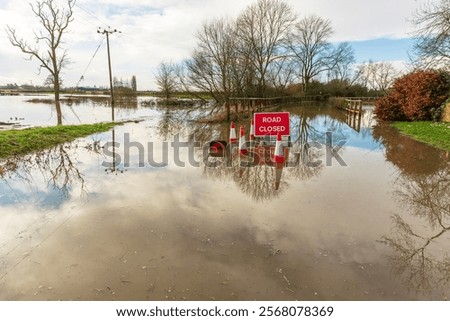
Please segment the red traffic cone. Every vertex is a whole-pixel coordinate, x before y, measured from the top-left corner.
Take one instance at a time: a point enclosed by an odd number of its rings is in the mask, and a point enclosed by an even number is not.
[[[284,147],[282,143],[281,137],[281,133],[279,132],[278,131],[276,144],[274,152],[274,161],[276,164],[280,164],[284,163],[285,159],[284,152]]]
[[[229,143],[232,144],[232,143],[236,143],[237,141],[235,126],[234,122],[231,122],[230,131]]]
[[[254,120],[251,121],[250,132],[250,141],[254,141],[255,140],[254,131]]]
[[[244,126],[241,125],[240,128],[239,146],[239,148],[240,155],[246,156],[247,154],[247,149],[245,135],[245,131]]]

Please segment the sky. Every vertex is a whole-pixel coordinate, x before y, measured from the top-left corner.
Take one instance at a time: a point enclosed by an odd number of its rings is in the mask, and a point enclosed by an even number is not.
[[[106,43],[103,35],[97,33],[98,27],[105,29],[109,27],[121,31],[110,36],[113,75],[124,80],[136,76],[139,90],[155,90],[154,77],[158,64],[164,61],[178,62],[190,56],[196,44],[195,34],[202,24],[212,19],[224,17],[234,18],[255,0],[78,0],[75,7],[74,18],[64,39],[71,62],[63,74],[64,86],[109,86]],[[399,67],[408,61],[407,51],[413,43],[411,36],[413,29],[411,20],[415,11],[429,0],[284,0],[292,7],[299,17],[311,14],[315,14],[325,19],[330,19],[335,32],[331,41],[336,42],[348,41],[353,45],[357,62],[372,61],[391,61]],[[45,73],[38,74],[38,63],[30,60],[8,42],[5,30],[7,25],[17,29],[17,34],[24,38],[33,41],[33,30],[37,30],[39,25],[30,8],[29,1],[19,0],[0,0],[0,86],[9,83],[42,85],[46,77]],[[67,0],[53,0],[63,6]],[[99,46],[98,53],[93,56]]]

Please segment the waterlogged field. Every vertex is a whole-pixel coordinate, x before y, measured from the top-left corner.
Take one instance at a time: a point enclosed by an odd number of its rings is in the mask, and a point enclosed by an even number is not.
[[[30,95],[22,96],[0,96],[0,129],[10,129],[14,127],[20,128],[32,126],[53,126],[57,125],[57,115],[52,95]],[[62,101],[61,105],[64,125],[71,125],[86,124],[111,121],[111,110],[108,106],[109,97],[103,96],[74,96],[66,94],[61,97]],[[148,108],[140,108],[143,101],[150,104],[155,101],[153,97],[137,97],[136,99],[130,100],[123,105],[126,108],[116,108],[115,116],[116,120],[128,120],[152,115],[154,111]]]
[[[359,121],[326,106],[286,106],[280,110],[290,112],[292,141],[288,157],[289,166],[279,169],[264,158],[251,166],[241,166],[240,158],[226,159],[209,156],[207,146],[211,140],[228,140],[229,126],[199,124],[189,121],[185,111],[176,109],[137,108],[136,112],[145,119],[139,123],[128,123],[108,132],[97,134],[35,154],[2,162],[0,176],[0,300],[374,300],[444,300],[450,295],[448,280],[450,239],[448,232],[450,225],[449,155],[400,135],[394,129],[376,125],[369,109]],[[109,109],[94,111],[108,120]],[[249,122],[237,123],[244,126],[248,134]],[[33,106],[41,112],[43,107]]]

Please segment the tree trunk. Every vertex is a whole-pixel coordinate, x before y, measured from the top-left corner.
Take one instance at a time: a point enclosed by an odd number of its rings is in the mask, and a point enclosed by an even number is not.
[[[56,110],[57,114],[57,124],[58,126],[62,125],[62,114],[60,101],[58,100],[59,101],[55,101]]]
[[[309,90],[308,89],[311,79],[310,77],[306,77],[305,75],[304,79],[304,83],[303,81],[302,87],[303,93],[305,93]]]
[[[62,113],[60,101],[60,88],[59,79],[58,75],[55,75],[54,78],[54,90],[55,104],[57,116],[57,124],[58,126],[62,125]]]

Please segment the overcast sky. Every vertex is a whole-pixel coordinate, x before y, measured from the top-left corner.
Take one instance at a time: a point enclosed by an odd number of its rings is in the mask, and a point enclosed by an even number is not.
[[[195,34],[201,24],[210,19],[227,16],[235,17],[245,8],[256,0],[110,0],[78,0],[75,9],[74,20],[65,39],[72,63],[63,75],[65,86],[74,86],[83,74],[97,47],[103,43],[79,86],[108,86],[106,43],[101,35],[97,34],[97,27],[106,28],[110,26],[121,31],[110,37],[112,54],[113,74],[119,78],[127,79],[136,74],[139,90],[156,89],[153,79],[156,67],[161,61],[171,61],[176,62],[189,57],[196,43]],[[413,29],[410,21],[415,10],[428,0],[286,0],[299,16],[314,14],[331,20],[335,31],[332,42],[351,41],[354,46],[357,60],[361,62],[370,59],[396,61],[408,60],[406,51],[412,42],[409,38]],[[38,63],[34,61],[30,62],[18,49],[11,46],[4,30],[7,24],[17,29],[18,34],[27,39],[33,39],[33,30],[38,26],[37,21],[30,10],[29,1],[19,0],[0,0],[0,19],[2,26],[0,33],[0,85],[8,83],[42,84],[46,76],[37,74]],[[57,3],[64,4],[67,0],[53,0]]]

